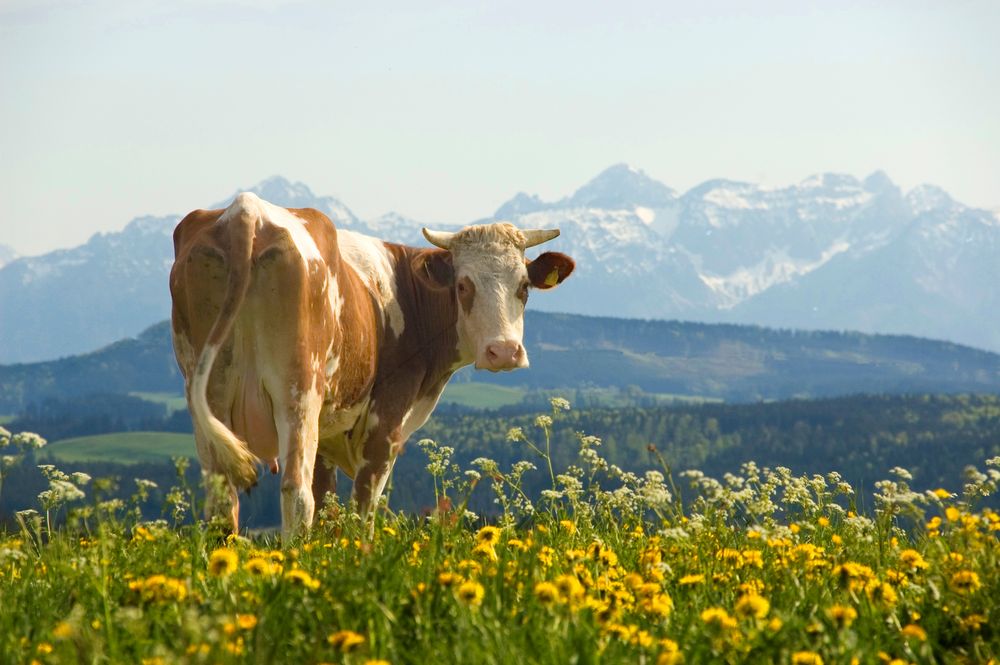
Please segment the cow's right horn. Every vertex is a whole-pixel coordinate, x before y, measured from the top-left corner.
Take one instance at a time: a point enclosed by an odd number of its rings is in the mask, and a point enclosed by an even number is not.
[[[426,228],[422,228],[422,232],[425,238],[432,244],[442,249],[449,250],[452,239],[455,234],[452,232],[443,232],[433,231]]]
[[[546,242],[560,235],[560,231],[557,229],[548,230],[538,229],[531,229],[529,230],[521,230],[526,239],[525,248],[529,248]]]

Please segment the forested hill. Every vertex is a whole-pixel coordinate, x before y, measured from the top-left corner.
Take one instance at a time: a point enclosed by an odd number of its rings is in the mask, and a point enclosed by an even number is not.
[[[923,490],[941,487],[961,494],[963,473],[969,464],[983,470],[985,461],[1000,455],[1000,397],[960,395],[883,396],[859,395],[832,399],[788,401],[764,404],[714,404],[661,407],[572,410],[557,414],[552,427],[551,449],[555,472],[579,462],[580,433],[601,438],[600,454],[625,469],[637,472],[660,467],[658,459],[647,448],[653,444],[675,473],[694,468],[716,478],[739,471],[741,464],[752,461],[760,467],[788,467],[796,474],[825,474],[836,470],[859,491],[859,501],[870,502],[874,483],[891,477],[890,470],[898,465],[913,473],[913,487]],[[544,450],[544,433],[535,425],[535,416],[494,417],[472,414],[434,417],[413,439],[429,438],[455,449],[455,459],[463,469],[479,456],[496,460],[504,468],[521,459],[531,460],[541,469],[525,479],[533,494],[548,486],[545,464],[526,444],[507,440],[510,427],[520,427],[530,441]],[[423,470],[428,458],[411,440],[396,466],[396,490],[403,505],[426,505],[430,482]],[[409,495],[418,490],[411,483],[424,484],[418,499]]]
[[[784,331],[751,326],[606,318],[528,311],[525,324],[525,343],[531,362],[530,369],[500,374],[474,373],[476,381],[545,389],[636,386],[646,392],[746,401],[830,396],[858,393],[909,393],[1000,392],[1000,355],[950,343],[903,336],[868,335],[857,333]],[[13,414],[47,397],[75,397],[91,393],[166,392],[180,394],[184,387],[173,356],[168,322],[148,328],[139,338],[124,340],[94,352],[47,362],[0,366],[0,414]],[[469,380],[474,372],[464,369],[455,380]]]

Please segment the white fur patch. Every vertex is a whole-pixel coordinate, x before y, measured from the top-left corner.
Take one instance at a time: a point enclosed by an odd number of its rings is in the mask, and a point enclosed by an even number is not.
[[[425,424],[435,407],[443,390],[434,395],[426,397],[415,402],[405,414],[401,427],[402,441],[408,439],[411,434]]]
[[[397,338],[402,334],[405,323],[403,312],[397,298],[393,260],[385,248],[383,240],[350,231],[338,229],[338,241],[341,255],[375,294],[381,306],[389,328]]]

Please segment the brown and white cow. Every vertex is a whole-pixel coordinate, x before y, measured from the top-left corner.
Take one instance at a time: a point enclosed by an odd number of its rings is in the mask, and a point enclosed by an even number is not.
[[[284,209],[244,192],[226,210],[194,211],[182,220],[174,232],[175,260],[170,276],[174,348],[184,378],[199,458],[206,474],[222,474],[229,488],[228,504],[209,505],[209,514],[226,514],[237,529],[238,491],[255,485],[258,462],[280,463],[283,535],[289,536],[311,525],[315,503],[333,486],[337,466],[354,479],[354,495],[364,516],[378,502],[394,463],[407,438],[427,420],[452,373],[466,364],[497,372],[529,365],[522,343],[523,315],[529,288],[549,289],[572,273],[575,263],[565,254],[548,252],[531,261],[524,259],[525,249],[558,236],[558,231],[522,231],[508,223],[469,226],[456,233],[423,232],[437,248],[411,248],[336,228],[328,218],[314,209]]]

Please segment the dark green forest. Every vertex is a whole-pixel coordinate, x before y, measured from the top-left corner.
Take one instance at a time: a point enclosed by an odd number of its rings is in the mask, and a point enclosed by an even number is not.
[[[715,478],[739,470],[741,463],[752,460],[762,467],[786,466],[797,474],[824,474],[836,470],[858,490],[859,505],[867,505],[875,482],[889,477],[889,469],[897,465],[912,471],[915,489],[944,488],[960,494],[964,469],[968,464],[983,468],[984,460],[1000,455],[1000,395],[861,395],[819,400],[792,400],[770,403],[576,409],[558,412],[553,421],[551,446],[556,472],[578,461],[579,433],[600,437],[603,457],[627,470],[640,471],[660,466],[648,446],[653,445],[675,472],[696,468]],[[416,514],[435,505],[426,457],[415,442],[426,437],[455,449],[454,461],[465,470],[476,457],[490,457],[504,469],[521,459],[532,461],[540,468],[525,475],[525,485],[533,495],[550,486],[543,461],[523,443],[507,441],[508,429],[519,426],[539,447],[544,445],[544,434],[535,424],[536,413],[475,413],[437,414],[411,440],[396,466],[391,489],[391,508]],[[149,517],[159,516],[157,502],[176,479],[172,464],[117,465],[89,463],[72,465],[67,471],[81,470],[95,477],[118,476],[121,494],[131,495],[135,476],[154,480],[159,486],[145,507]],[[8,520],[12,511],[35,505],[35,497],[46,485],[32,464],[23,464],[22,470],[6,480],[0,501],[0,516]],[[243,503],[244,522],[253,528],[272,525],[280,521],[276,479],[267,475]],[[489,515],[493,504],[486,480],[476,489],[469,507]],[[193,462],[187,482],[198,485]],[[346,478],[338,490],[346,496],[350,486]]]

